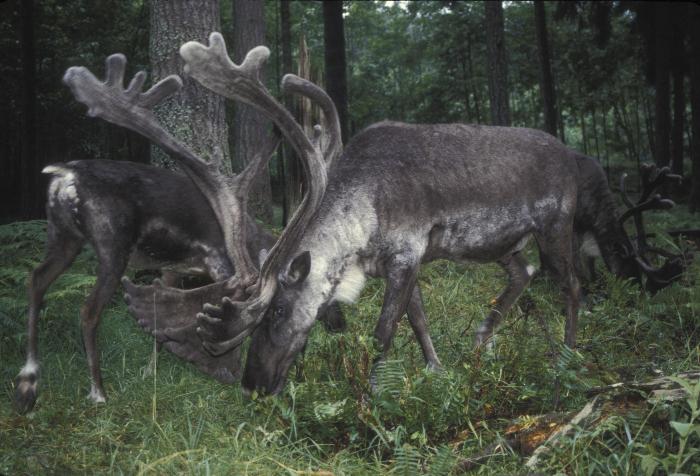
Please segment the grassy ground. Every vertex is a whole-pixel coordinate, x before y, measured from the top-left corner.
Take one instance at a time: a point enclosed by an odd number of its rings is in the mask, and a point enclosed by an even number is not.
[[[146,368],[153,351],[153,339],[139,331],[118,295],[102,317],[99,341],[109,403],[97,406],[86,399],[89,383],[78,323],[79,308],[94,281],[95,257],[88,250],[48,293],[39,332],[42,366],[40,396],[34,413],[21,417],[12,410],[13,379],[23,363],[25,338],[25,278],[43,256],[44,222],[32,222],[0,226],[0,355],[2,382],[0,401],[0,474],[85,473],[303,474],[454,473],[458,459],[479,454],[500,440],[511,421],[551,411],[554,378],[561,379],[563,409],[576,410],[586,403],[585,389],[622,380],[646,379],[658,370],[670,374],[699,367],[700,266],[696,263],[683,281],[653,297],[640,295],[638,288],[604,275],[581,312],[578,352],[553,348],[545,333],[560,341],[563,333],[562,304],[553,281],[538,278],[506,319],[493,353],[477,355],[471,350],[472,332],[505,282],[497,266],[459,266],[441,261],[425,267],[420,278],[434,341],[446,371],[434,374],[424,372],[421,355],[406,322],[398,330],[392,360],[380,371],[380,393],[370,396],[368,389],[369,366],[374,355],[370,339],[381,302],[383,283],[370,281],[357,305],[345,308],[350,328],[342,335],[326,335],[319,326],[313,332],[303,361],[295,367],[284,394],[270,399],[244,399],[238,386],[219,385],[164,351],[158,356],[156,373],[147,376]],[[544,459],[540,470],[545,474],[658,474],[675,471],[691,474],[700,468],[700,428],[670,422],[692,422],[692,398],[673,405],[644,403],[633,412],[607,417],[592,428],[580,428]],[[513,474],[523,471],[523,458],[511,451],[488,450],[491,455],[472,471],[479,474]],[[664,226],[700,226],[697,219],[677,211],[669,218],[659,214],[654,221]]]

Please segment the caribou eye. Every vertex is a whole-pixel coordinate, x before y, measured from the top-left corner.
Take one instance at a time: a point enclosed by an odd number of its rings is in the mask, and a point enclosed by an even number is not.
[[[274,317],[276,318],[280,318],[284,317],[285,313],[285,307],[281,305],[279,305],[275,307],[274,312]]]

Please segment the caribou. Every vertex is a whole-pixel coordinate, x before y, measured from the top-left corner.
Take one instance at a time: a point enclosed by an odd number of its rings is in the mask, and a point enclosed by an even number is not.
[[[50,285],[69,267],[86,244],[93,248],[98,259],[97,281],[81,311],[81,325],[91,379],[89,398],[96,402],[104,402],[106,397],[100,372],[96,333],[102,311],[113,295],[126,269],[160,269],[163,277],[148,288],[168,289],[168,298],[160,307],[150,303],[148,316],[141,314],[138,323],[158,335],[159,317],[170,326],[182,326],[192,321],[204,302],[218,300],[224,295],[236,292],[237,281],[231,279],[239,268],[250,276],[254,256],[261,261],[277,240],[247,213],[246,200],[252,183],[274,152],[279,142],[277,133],[236,178],[223,175],[220,157],[210,163],[195,155],[157,125],[149,133],[154,143],[163,145],[182,167],[186,174],[142,164],[104,160],[81,160],[47,166],[42,172],[51,175],[48,187],[46,256],[32,273],[29,284],[28,340],[26,362],[16,379],[15,406],[22,414],[32,409],[37,398],[39,374],[37,326],[43,298]],[[92,109],[93,113],[109,106],[109,101],[130,100],[135,107],[148,108],[180,86],[179,78],[169,77],[144,94],[140,90],[146,75],[139,73],[126,91],[122,86],[125,58],[119,54],[107,59],[107,80],[101,84],[83,68],[69,69],[63,81],[80,91],[79,84],[102,90],[106,101]],[[224,383],[236,381],[240,368],[240,352],[232,352],[222,356],[213,356],[205,352],[193,331],[196,342],[160,338],[166,349],[197,366],[199,370]],[[215,283],[195,290],[171,288],[182,276],[204,276]],[[342,330],[344,323],[339,306],[330,306],[321,319],[330,332]],[[207,182],[206,192],[196,185],[197,180]],[[129,121],[129,112],[121,111],[123,121]],[[233,208],[220,205],[234,203]],[[133,284],[125,280],[126,289]]]
[[[315,204],[298,224],[285,230],[280,241],[285,244],[265,264],[254,295],[244,301],[223,300],[221,306],[207,305],[198,317],[200,334],[211,353],[225,352],[239,345],[244,337],[252,335],[242,382],[244,390],[276,394],[283,388],[289,368],[302,347],[319,312],[334,301],[351,302],[359,295],[367,275],[385,278],[387,285],[375,335],[382,359],[388,352],[398,321],[407,310],[421,306],[416,280],[420,265],[441,258],[457,261],[498,262],[510,276],[509,284],[497,300],[496,308],[476,332],[477,345],[488,339],[499,321],[523,290],[534,272],[521,253],[529,239],[534,236],[543,260],[559,275],[566,306],[565,344],[575,348],[579,291],[572,246],[575,232],[590,229],[608,266],[618,274],[638,277],[640,271],[633,248],[613,210],[613,200],[599,166],[546,133],[531,129],[449,124],[423,126],[384,121],[360,132],[349,144],[331,168],[321,160],[316,160],[318,180],[313,182],[308,193]],[[223,91],[224,68],[205,72],[198,65],[230,62],[212,38],[210,47],[190,41],[180,51],[199,82],[216,92]],[[439,367],[423,316],[414,327],[429,365]]]

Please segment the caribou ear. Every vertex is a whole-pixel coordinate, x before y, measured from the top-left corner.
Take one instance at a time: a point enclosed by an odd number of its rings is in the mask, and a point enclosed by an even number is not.
[[[280,282],[283,286],[288,287],[298,285],[304,282],[310,272],[311,262],[310,253],[309,251],[305,251],[295,257],[289,266],[287,272],[280,275]]]

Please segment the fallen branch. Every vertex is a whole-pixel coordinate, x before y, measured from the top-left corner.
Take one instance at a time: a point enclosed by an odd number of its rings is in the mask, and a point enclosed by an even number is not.
[[[515,421],[504,431],[503,438],[485,448],[474,456],[460,460],[457,466],[457,473],[465,472],[487,463],[494,456],[513,452],[530,457],[525,464],[528,471],[533,472],[546,454],[554,447],[561,438],[570,434],[578,427],[588,427],[612,414],[623,414],[646,406],[646,401],[660,401],[671,402],[687,398],[685,390],[670,378],[680,378],[691,381],[700,379],[700,370],[676,374],[672,377],[663,376],[642,382],[621,382],[589,389],[586,394],[593,397],[579,412],[553,413],[535,416],[524,416]],[[633,393],[631,397],[626,393]]]
[[[609,385],[591,388],[586,391],[586,396],[591,396],[622,390],[638,390],[650,393],[648,398],[669,401],[675,401],[686,396],[681,386],[666,376],[662,376],[645,382],[620,382]],[[684,379],[695,380],[700,379],[700,371],[690,371],[674,375],[674,377],[679,377]]]

